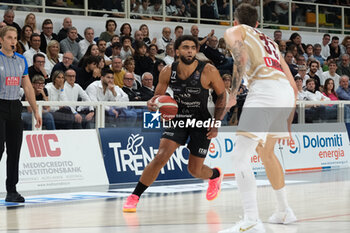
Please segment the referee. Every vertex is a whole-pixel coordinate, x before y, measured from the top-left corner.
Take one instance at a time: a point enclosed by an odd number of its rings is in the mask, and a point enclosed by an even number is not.
[[[4,151],[4,144],[6,141],[7,157],[7,172],[6,187],[7,193],[5,201],[8,202],[23,202],[26,200],[16,191],[16,185],[18,182],[19,158],[23,134],[23,125],[21,117],[22,105],[20,101],[20,86],[22,86],[32,109],[37,122],[35,126],[40,128],[42,121],[38,112],[33,89],[28,74],[28,67],[26,59],[21,55],[14,52],[17,41],[17,32],[16,28],[9,26],[0,29],[0,43],[2,47],[0,51],[0,160]]]

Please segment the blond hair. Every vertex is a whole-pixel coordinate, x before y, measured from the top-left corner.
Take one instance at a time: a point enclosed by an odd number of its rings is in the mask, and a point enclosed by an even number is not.
[[[51,47],[54,45],[58,45],[58,51],[60,51],[60,44],[59,42],[55,40],[51,40],[48,44],[46,49],[46,53],[48,60],[51,60],[58,59],[58,53],[56,57],[52,57],[52,55],[49,49]]]
[[[3,27],[0,31],[0,38],[4,39],[5,36],[8,31],[12,31],[16,32],[17,35],[17,29],[15,27],[9,26],[5,26],[7,27]]]

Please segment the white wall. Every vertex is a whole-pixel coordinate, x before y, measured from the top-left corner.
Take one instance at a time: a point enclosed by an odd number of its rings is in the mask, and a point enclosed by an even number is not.
[[[147,24],[149,28],[150,32],[150,38],[156,37],[159,38],[161,37],[161,31],[164,26],[167,26],[173,29],[178,25],[182,25],[184,28],[184,34],[190,34],[190,28],[192,24],[180,22],[167,22],[147,20],[140,20],[113,18],[118,24],[117,32],[119,34],[121,25],[126,22],[130,23],[133,29],[132,34],[142,24]],[[83,37],[83,32],[85,28],[89,26],[95,28],[95,36],[99,36],[101,32],[105,31],[105,21],[112,18],[102,17],[68,15],[72,18],[73,24],[78,30],[78,31]],[[39,13],[35,12],[37,20],[37,26],[41,31],[41,24],[44,19],[49,18],[53,21],[54,25],[54,32],[57,33],[61,29],[63,20],[67,15],[53,14],[47,14]],[[211,29],[215,28],[215,33],[218,38],[223,37],[224,32],[229,26],[213,25],[199,25],[199,36],[202,37],[206,36],[210,31]],[[322,38],[323,33],[307,32],[301,31],[296,31],[302,36],[302,40],[304,44],[312,43],[310,44],[320,43]],[[19,12],[15,12],[15,22],[19,24],[22,28],[24,21],[25,17],[29,12]],[[282,29],[283,36],[281,37],[285,40],[289,39],[289,36],[295,31],[283,31]],[[273,37],[274,30],[268,29],[261,30],[268,36]],[[335,34],[340,38],[340,43],[344,36],[344,35]],[[4,11],[0,11],[0,16],[2,17]]]

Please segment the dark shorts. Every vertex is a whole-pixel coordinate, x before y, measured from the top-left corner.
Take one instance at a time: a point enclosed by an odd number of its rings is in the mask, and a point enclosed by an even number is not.
[[[206,134],[208,133],[208,129],[206,128],[182,128],[176,127],[174,128],[165,128],[162,137],[173,141],[182,145],[186,144],[186,141],[187,143],[189,136],[190,138],[187,147],[192,155],[202,158],[205,158],[208,151],[209,146],[211,140],[207,138]]]

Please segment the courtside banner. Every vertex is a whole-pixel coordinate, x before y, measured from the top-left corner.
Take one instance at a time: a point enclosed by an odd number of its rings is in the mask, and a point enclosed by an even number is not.
[[[103,156],[108,177],[110,183],[120,183],[137,182],[144,169],[154,158],[158,151],[161,135],[161,131],[153,132],[146,132],[139,128],[99,128]],[[173,154],[168,162],[163,168],[159,174],[157,180],[173,180],[194,178],[188,173],[187,168],[189,153],[188,149],[181,145]]]
[[[19,181],[17,189],[22,191],[29,190],[52,189],[58,188],[75,187],[98,185],[107,185],[108,181],[104,167],[101,151],[96,130],[63,130],[61,131],[25,131],[23,135],[23,140],[20,158],[19,171]],[[4,190],[6,175],[6,155],[4,154],[1,164],[0,183],[1,191],[6,191]]]

